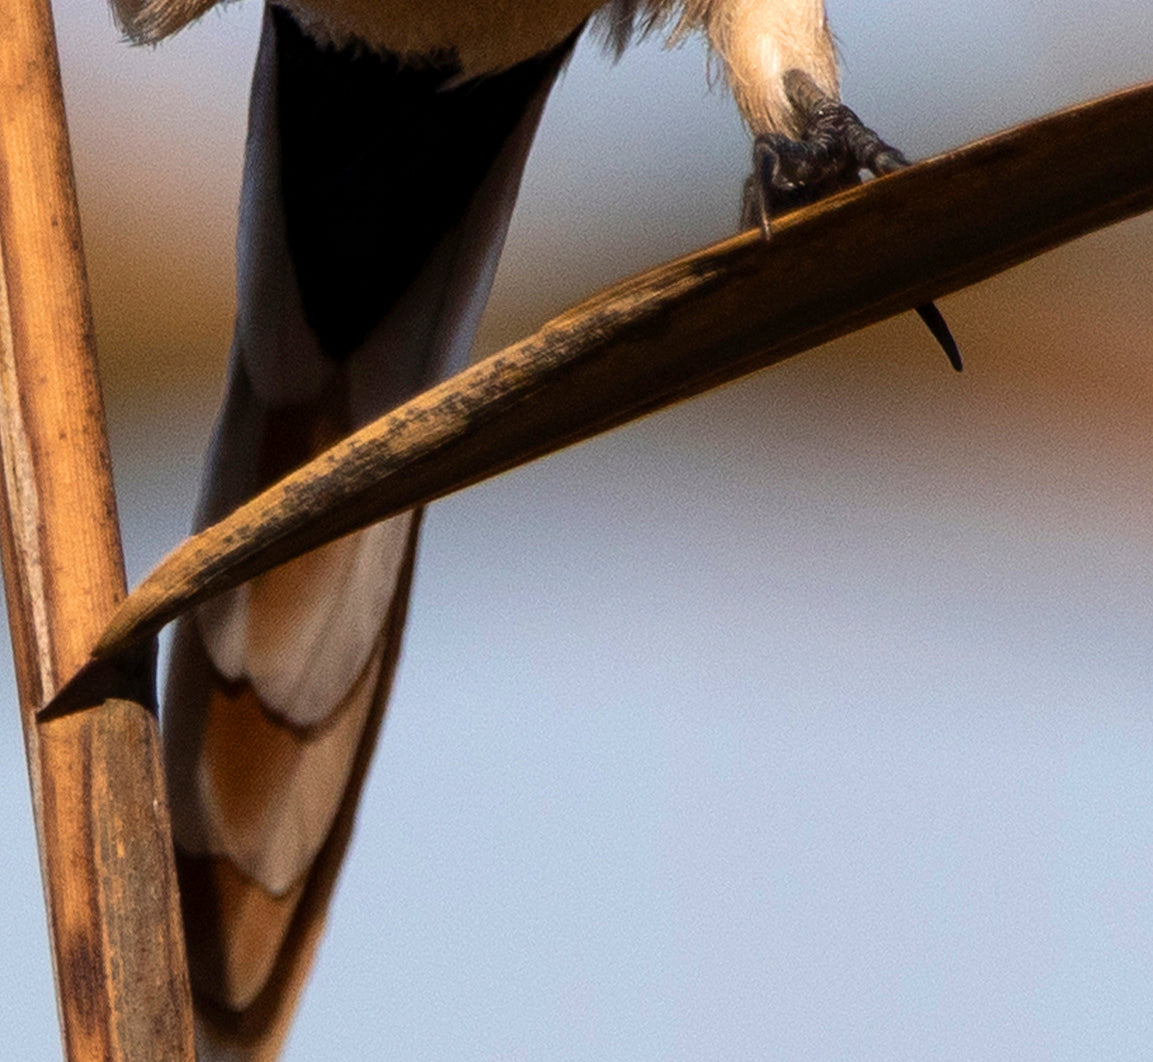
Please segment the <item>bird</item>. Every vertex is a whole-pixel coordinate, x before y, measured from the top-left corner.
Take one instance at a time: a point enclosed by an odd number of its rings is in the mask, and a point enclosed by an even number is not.
[[[195,522],[203,528],[347,434],[464,366],[493,280],[527,155],[546,99],[581,33],[590,25],[612,53],[647,33],[704,33],[754,139],[754,171],[745,210],[771,236],[771,217],[781,201],[814,195],[902,162],[876,137],[862,151],[859,120],[840,102],[837,58],[823,0],[278,0],[265,8],[252,85],[237,240],[237,311],[224,401],[213,433]],[[282,1046],[320,938],[399,657],[421,523],[420,511],[395,517],[324,546],[203,604],[177,622],[161,718],[168,789],[201,1058],[271,1061]],[[217,0],[112,0],[119,25],[133,41],[156,43],[204,14]]]

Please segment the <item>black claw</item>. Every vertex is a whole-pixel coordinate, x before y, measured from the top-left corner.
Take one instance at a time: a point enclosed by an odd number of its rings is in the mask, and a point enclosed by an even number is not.
[[[919,316],[943,350],[954,370],[960,373],[963,369],[962,358],[957,344],[946,321],[935,303],[931,302],[916,307],[916,311]]]
[[[758,135],[753,145],[753,174],[746,186],[742,210],[742,224],[758,224],[767,237],[771,217],[816,200],[835,191],[859,183],[862,170],[879,176],[909,165],[906,157],[865,126],[850,108],[823,93],[808,75],[796,69],[785,73],[786,92],[801,121],[802,133],[797,141],[781,134]]]
[[[757,136],[753,149],[753,172],[745,184],[741,219],[743,228],[758,226],[767,240],[770,236],[771,217],[860,181],[861,170],[881,177],[909,166],[907,158],[862,123],[856,114],[842,103],[825,95],[811,78],[801,70],[790,70],[783,76],[786,93],[797,114],[803,119],[801,138],[795,141],[779,134]],[[918,313],[958,373],[963,368],[959,348],[943,316],[933,302],[916,308]]]

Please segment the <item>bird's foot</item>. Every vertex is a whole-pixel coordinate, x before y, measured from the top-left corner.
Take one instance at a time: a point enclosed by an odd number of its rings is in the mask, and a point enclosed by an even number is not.
[[[753,174],[746,180],[742,218],[745,227],[759,226],[768,237],[772,217],[817,200],[833,192],[859,183],[862,170],[879,175],[893,172],[910,164],[904,155],[863,124],[851,108],[824,94],[806,73],[792,69],[784,75],[786,93],[801,121],[801,137],[795,140],[778,133],[758,135],[753,144]]]
[[[789,70],[784,77],[786,94],[801,120],[801,137],[795,140],[777,133],[757,135],[753,148],[753,172],[745,182],[742,209],[742,228],[759,227],[766,240],[770,237],[772,218],[859,182],[863,171],[879,177],[910,165],[905,156],[864,125],[856,114],[841,102],[824,94],[811,78],[800,70]],[[944,319],[934,303],[917,306],[918,313],[944,351],[955,371],[963,368],[958,347]]]

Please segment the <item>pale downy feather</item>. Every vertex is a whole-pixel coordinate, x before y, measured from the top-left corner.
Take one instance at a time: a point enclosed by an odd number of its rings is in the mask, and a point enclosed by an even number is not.
[[[415,58],[455,55],[467,76],[501,69],[556,45],[597,9],[603,32],[619,50],[637,29],[644,31],[665,23],[673,27],[672,41],[688,29],[702,29],[719,58],[737,103],[754,132],[799,133],[783,89],[783,74],[794,67],[806,71],[830,96],[838,95],[838,76],[834,45],[826,20],[823,0],[570,0],[467,0],[281,0],[317,38],[339,43],[354,41]],[[113,0],[119,23],[134,40],[153,42],[179,29],[219,0]]]
[[[155,43],[182,28],[199,17],[222,0],[112,0],[112,5],[117,24],[127,37],[138,43]]]
[[[801,132],[784,91],[783,75],[791,69],[802,69],[833,99],[839,96],[839,79],[835,47],[822,0],[614,0],[598,12],[596,29],[612,49],[621,52],[631,40],[663,28],[669,31],[669,43],[675,46],[688,31],[699,30],[705,34],[742,113],[754,133],[780,132],[795,137]]]

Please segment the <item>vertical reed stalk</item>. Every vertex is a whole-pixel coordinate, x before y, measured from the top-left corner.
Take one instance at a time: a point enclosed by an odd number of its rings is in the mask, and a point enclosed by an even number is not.
[[[153,714],[112,685],[89,710],[38,723],[35,712],[77,669],[126,591],[51,12],[47,0],[4,0],[0,7],[0,452],[3,461],[0,518],[4,573],[66,1058],[71,1061],[194,1059],[190,998],[156,722]],[[142,687],[139,673],[124,687]]]

